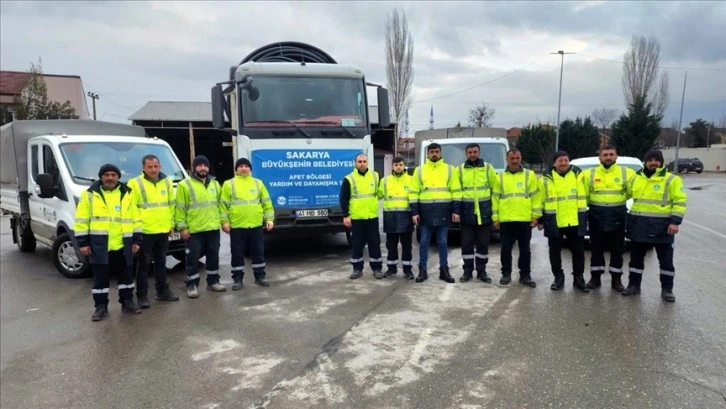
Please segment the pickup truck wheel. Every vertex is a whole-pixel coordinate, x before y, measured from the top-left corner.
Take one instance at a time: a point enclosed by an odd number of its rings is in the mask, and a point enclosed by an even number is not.
[[[61,274],[69,278],[86,278],[91,276],[92,272],[89,265],[81,254],[77,252],[73,245],[71,238],[67,233],[62,233],[54,243],[52,249],[52,255],[55,266]]]
[[[15,236],[15,240],[19,250],[22,252],[31,252],[35,250],[36,246],[36,241],[31,231],[22,228],[21,224],[19,219],[16,219],[14,225],[13,233]]]

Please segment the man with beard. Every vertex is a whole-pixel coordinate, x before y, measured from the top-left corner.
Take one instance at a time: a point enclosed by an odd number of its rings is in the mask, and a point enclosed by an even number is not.
[[[418,226],[420,230],[419,261],[419,274],[414,281],[421,283],[428,279],[427,269],[428,257],[428,248],[432,235],[435,234],[438,246],[440,272],[439,279],[448,283],[456,282],[449,272],[447,253],[448,235],[448,226],[451,221],[460,222],[461,194],[461,188],[457,170],[443,161],[441,147],[438,143],[431,143],[427,148],[427,158],[425,163],[415,169],[409,196],[413,224]]]
[[[220,186],[214,177],[208,174],[210,163],[206,156],[200,155],[194,158],[192,165],[192,174],[177,185],[176,208],[176,226],[186,243],[186,280],[187,294],[188,298],[197,298],[200,278],[197,265],[202,251],[204,251],[206,259],[205,265],[207,286],[208,291],[222,292],[226,291],[226,287],[220,283],[219,264],[220,231],[221,221],[219,210],[219,204],[221,192]]]
[[[631,241],[628,287],[621,293],[626,296],[640,294],[640,287],[644,266],[644,259],[648,249],[654,246],[660,266],[661,298],[667,302],[675,302],[673,287],[675,271],[673,263],[674,239],[685,214],[687,197],[680,177],[670,173],[664,166],[664,159],[660,150],[651,150],[644,156],[645,168],[638,172],[628,184],[628,192],[634,200],[628,218],[627,233]]]
[[[383,178],[378,188],[378,197],[383,199],[383,229],[386,236],[387,260],[387,270],[383,277],[391,277],[397,273],[398,253],[398,243],[401,242],[401,262],[403,269],[403,273],[406,279],[413,280],[414,276],[412,272],[412,237],[413,227],[408,195],[412,181],[412,176],[406,173],[405,168],[404,157],[397,156],[392,159],[392,174]]]
[[[599,155],[600,165],[582,174],[582,179],[588,208],[588,218],[591,246],[591,260],[590,264],[591,278],[588,284],[588,289],[598,289],[601,285],[601,275],[606,272],[606,267],[604,253],[606,247],[610,249],[610,258],[609,271],[612,279],[611,288],[616,291],[624,290],[621,279],[622,273],[626,221],[627,213],[626,201],[628,197],[626,190],[628,181],[636,174],[632,169],[617,165],[617,149],[611,145],[606,145],[601,148]]]
[[[99,180],[93,183],[85,192],[81,193],[75,216],[74,231],[80,253],[89,258],[90,266],[94,279],[92,293],[96,310],[92,316],[92,321],[101,321],[108,313],[108,298],[111,273],[117,275],[119,298],[123,313],[136,314],[142,312],[133,300],[134,281],[131,270],[133,255],[139,251],[142,240],[141,225],[132,195],[131,189],[119,181],[122,172],[114,164],[104,164],[98,172]]]

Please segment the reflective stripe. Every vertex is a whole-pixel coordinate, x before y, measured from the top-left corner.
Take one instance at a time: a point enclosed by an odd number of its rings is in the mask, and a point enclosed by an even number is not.
[[[491,201],[491,198],[489,197],[485,198],[478,198],[478,201],[482,203]],[[462,201],[465,202],[474,202],[477,200],[474,198],[463,198]]]
[[[393,265],[394,267],[397,263],[397,260],[387,260],[387,263],[386,264],[390,266]]]
[[[105,294],[109,293],[109,288],[105,288],[101,289],[92,289],[92,294]]]
[[[233,205],[246,205],[248,204],[253,205],[260,204],[260,200],[259,199],[247,200],[241,200],[237,199],[239,200],[232,200],[230,204]]]
[[[590,204],[591,207],[609,207],[624,206],[626,205],[626,201],[618,202],[595,202],[591,201]]]
[[[119,284],[118,286],[119,290],[124,289],[131,289],[135,288],[135,284],[133,283],[129,284]]]
[[[631,267],[630,266],[629,271],[630,273],[635,274],[643,274],[643,269],[639,269]]]
[[[408,200],[408,196],[393,196],[389,197],[385,197],[388,199],[391,200]]]
[[[232,266],[231,271],[242,271],[244,270],[244,266],[238,266],[237,267],[233,267]]]
[[[663,275],[674,277],[675,273],[674,271],[660,270],[660,274]]]
[[[604,272],[605,270],[605,266],[591,266],[590,269],[591,272],[595,272],[600,271]]]
[[[423,190],[429,192],[448,192],[450,188],[446,187],[432,188],[427,187],[423,187]]]
[[[408,207],[392,207],[394,208],[388,207],[390,208],[384,208],[383,211],[384,213],[387,212],[405,211],[409,211],[411,209]]]
[[[91,235],[107,235],[108,233],[108,231],[104,230],[89,230],[88,234],[89,233]]]
[[[414,264],[410,261],[403,261],[400,263],[404,266],[409,266]]]
[[[609,270],[612,274],[613,272],[618,273],[622,273],[623,271],[622,269],[613,267],[609,267]]]
[[[375,189],[373,193],[369,194],[359,194],[358,191],[356,179],[355,177],[348,178],[351,185],[351,198],[354,199],[367,198],[376,196]],[[374,172],[373,174],[375,187],[377,187],[379,183],[378,174]]]
[[[190,280],[199,279],[200,277],[200,276],[198,273],[191,276],[188,276],[187,279]]]
[[[527,193],[508,193],[506,194],[501,194],[501,198],[520,197],[528,198],[530,195]]]
[[[254,268],[262,268],[266,267],[266,263],[262,263],[260,264],[252,264],[251,267]]]
[[[462,255],[462,259],[467,260],[474,259],[474,254],[465,254],[467,255]]]
[[[215,271],[207,271],[207,276],[214,276],[219,275],[217,270],[213,270]]]
[[[488,259],[488,255],[486,254],[483,255],[478,253],[475,253],[475,257],[478,259]]]
[[[556,214],[556,210],[552,209],[553,210],[549,210],[545,209],[543,213],[546,214]]]
[[[634,203],[643,204],[663,205],[667,205],[668,203],[669,202],[661,200],[655,199],[642,199],[634,198]]]
[[[370,258],[372,259],[369,259],[369,262],[382,262],[382,258],[378,258],[374,259]]]
[[[419,200],[418,203],[451,203],[452,201],[452,199],[426,199],[422,200]]]
[[[364,259],[363,258],[355,259],[351,258],[350,261],[351,263],[355,263],[364,261]]]
[[[643,216],[657,218],[670,218],[671,214],[665,214],[649,212],[637,211],[633,211],[632,208],[630,214],[638,216]]]

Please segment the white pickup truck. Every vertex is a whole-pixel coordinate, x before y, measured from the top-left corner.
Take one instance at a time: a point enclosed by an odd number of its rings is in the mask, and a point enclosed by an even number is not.
[[[177,157],[167,143],[156,138],[147,138],[143,127],[97,121],[73,120],[34,120],[13,122],[0,127],[0,207],[4,214],[10,214],[13,241],[22,252],[34,251],[37,241],[51,248],[53,261],[60,273],[73,279],[90,276],[86,258],[78,252],[73,233],[75,209],[81,195],[98,177],[98,170],[103,164],[110,163],[120,167],[122,174],[121,180],[125,182],[141,173],[141,160],[144,155],[153,154],[159,158],[163,172],[177,182],[186,177],[186,173]],[[177,237],[170,237],[169,254],[183,260],[184,242]]]

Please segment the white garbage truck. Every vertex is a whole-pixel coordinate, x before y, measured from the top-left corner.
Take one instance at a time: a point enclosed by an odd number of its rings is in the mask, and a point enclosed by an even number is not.
[[[98,172],[101,166],[108,163],[118,166],[122,173],[121,181],[125,182],[141,173],[143,155],[152,154],[159,158],[163,172],[177,182],[186,177],[186,173],[177,157],[167,143],[156,138],[148,138],[143,127],[98,121],[76,120],[30,120],[12,122],[0,127],[0,204],[3,214],[9,215],[13,241],[22,252],[34,251],[38,242],[52,249],[52,259],[60,273],[71,278],[87,277],[91,274],[86,258],[80,254],[75,243],[73,230],[75,211],[80,196],[98,177]],[[178,236],[170,236],[169,254],[183,260],[184,243]]]

